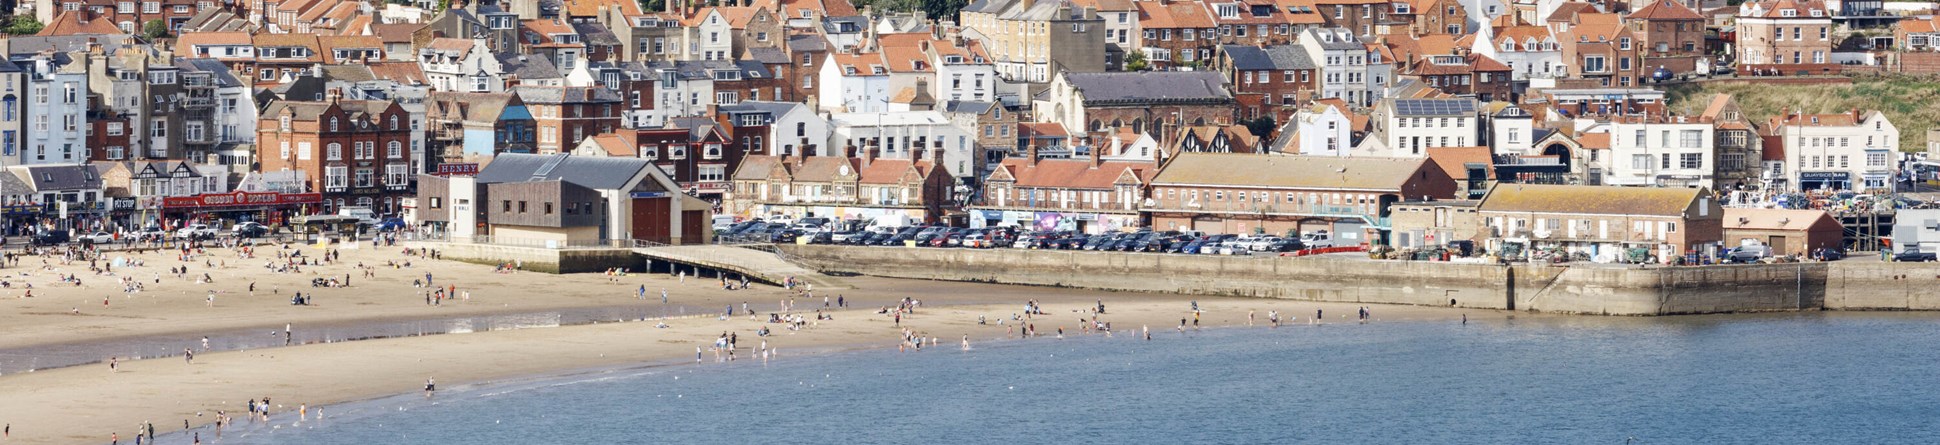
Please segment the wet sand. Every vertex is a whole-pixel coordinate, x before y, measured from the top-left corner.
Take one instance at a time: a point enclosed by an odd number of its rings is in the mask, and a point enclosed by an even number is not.
[[[853,289],[818,289],[813,298],[795,298],[795,306],[815,325],[797,332],[765,321],[792,292],[766,285],[738,291],[721,290],[717,279],[634,274],[612,283],[605,274],[495,274],[490,267],[409,257],[411,269],[378,268],[376,278],[364,278],[354,265],[380,266],[387,260],[405,261],[400,248],[365,247],[340,251],[341,262],[304,268],[302,273],[271,273],[261,266],[275,257],[274,247],[263,247],[255,259],[239,259],[229,249],[211,249],[208,256],[183,264],[171,250],[132,256],[146,260],[146,267],[117,268],[115,273],[148,280],[148,290],[128,296],[113,277],[90,275],[86,261],[42,269],[40,257],[23,258],[20,266],[1,270],[14,287],[0,292],[0,352],[38,347],[114,350],[114,345],[139,338],[194,337],[211,333],[253,330],[277,334],[287,322],[298,339],[313,327],[479,315],[536,313],[583,308],[622,308],[652,314],[661,310],[660,288],[669,291],[669,312],[718,314],[745,302],[761,316],[751,321],[746,314],[721,320],[711,314],[667,319],[668,328],[655,328],[656,320],[325,343],[196,354],[193,365],[178,357],[119,361],[119,371],[110,372],[106,355],[93,364],[0,376],[0,422],[12,425],[11,443],[105,442],[116,431],[130,441],[137,425],[150,420],[161,431],[178,431],[184,418],[197,427],[213,421],[216,409],[238,418],[247,399],[271,397],[278,413],[294,411],[300,402],[316,407],[419,390],[429,377],[444,385],[477,383],[594,368],[665,362],[692,363],[695,347],[707,348],[725,331],[739,334],[739,357],[749,359],[762,339],[754,331],[765,325],[775,332],[766,341],[784,355],[853,347],[896,347],[901,332],[890,317],[873,313],[905,296],[923,300],[923,308],[902,323],[952,349],[965,334],[973,343],[1018,337],[1006,331],[1028,300],[1036,299],[1048,314],[1031,317],[1040,337],[1079,335],[1079,320],[1102,298],[1118,336],[1135,335],[1144,324],[1160,339],[1173,334],[1181,318],[1191,319],[1190,301],[1198,300],[1203,327],[1245,325],[1249,309],[1263,327],[1269,310],[1279,310],[1297,326],[1309,323],[1315,309],[1325,310],[1329,324],[1354,323],[1356,305],[1293,301],[1114,293],[1069,289],[847,277]],[[1401,306],[1372,306],[1374,322],[1507,317],[1507,312]],[[472,298],[428,307],[412,282],[428,271],[438,285],[455,284]],[[813,310],[838,293],[851,302],[849,310],[835,311],[833,320],[814,322]],[[342,277],[348,272],[353,287],[312,289],[311,277]],[[289,297],[295,291],[316,292],[316,306],[290,306]],[[80,273],[84,286],[56,285],[60,273]],[[175,279],[166,269],[188,263],[190,279]],[[23,298],[22,281],[34,283],[34,298]],[[211,289],[221,291],[211,309],[204,298]],[[193,278],[207,272],[215,284],[195,284]],[[714,364],[714,354],[707,351],[700,367]],[[642,284],[649,290],[644,300],[634,294]],[[186,341],[177,348],[201,348],[197,342]],[[246,290],[252,280],[258,284],[254,298]],[[204,258],[229,267],[204,267]],[[306,256],[321,253],[303,246]]]

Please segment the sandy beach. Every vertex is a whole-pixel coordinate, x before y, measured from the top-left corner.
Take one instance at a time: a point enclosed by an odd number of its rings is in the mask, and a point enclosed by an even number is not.
[[[238,417],[248,399],[272,398],[277,413],[415,391],[432,377],[442,386],[486,382],[592,368],[693,360],[696,347],[708,348],[722,333],[737,333],[742,359],[763,341],[754,332],[765,326],[774,331],[765,340],[783,355],[847,348],[897,346],[903,327],[937,339],[948,349],[966,334],[973,343],[1018,338],[1010,329],[1027,301],[1036,300],[1047,314],[1029,317],[1041,338],[1051,338],[1061,327],[1067,335],[1079,335],[1080,320],[1102,299],[1118,336],[1133,335],[1146,325],[1163,341],[1198,302],[1202,327],[1246,325],[1249,310],[1264,327],[1268,311],[1278,310],[1294,324],[1309,324],[1315,310],[1324,310],[1329,323],[1355,323],[1356,305],[1291,301],[1112,293],[1070,289],[849,277],[850,289],[817,289],[812,298],[793,298],[797,314],[805,314],[812,326],[796,331],[765,321],[796,292],[758,284],[748,290],[722,290],[717,279],[650,275],[495,273],[491,267],[402,255],[402,247],[372,248],[367,244],[358,249],[338,249],[340,261],[277,274],[263,265],[276,260],[277,246],[262,246],[251,260],[230,249],[212,249],[185,262],[173,250],[105,255],[146,262],[144,266],[115,267],[113,276],[95,274],[86,260],[61,264],[59,257],[23,257],[17,266],[0,270],[11,287],[0,290],[0,352],[25,348],[87,348],[139,339],[249,329],[274,333],[288,325],[297,335],[312,327],[389,320],[437,319],[455,316],[528,313],[575,308],[628,308],[658,313],[664,288],[670,305],[698,315],[668,319],[666,328],[655,327],[658,320],[308,344],[249,350],[200,352],[200,345],[186,342],[179,347],[199,350],[190,364],[180,356],[120,361],[112,372],[106,355],[91,364],[0,376],[0,422],[11,427],[10,443],[104,443],[117,431],[130,444],[137,425],[152,421],[159,432],[178,431],[185,419],[196,428],[213,421],[217,409]],[[1372,306],[1373,322],[1502,318],[1511,313],[1424,307]],[[429,306],[414,281],[430,273],[436,286],[456,285],[460,299]],[[898,326],[893,318],[875,312],[908,296],[924,304]],[[849,302],[849,309],[832,311],[833,320],[814,321],[814,310],[838,294]],[[347,277],[351,287],[311,288],[312,278]],[[122,276],[145,281],[143,292],[123,293]],[[712,316],[744,304],[762,316]],[[314,294],[314,306],[291,306],[292,293]],[[77,274],[81,286],[59,281],[62,274]],[[189,272],[179,279],[167,269],[187,265]],[[714,365],[714,355],[706,352],[699,366]],[[324,252],[303,245],[303,254],[318,257]],[[25,283],[33,284],[33,298],[25,297]],[[195,282],[206,272],[213,283]],[[385,265],[409,260],[411,267]],[[366,278],[359,263],[376,275]],[[216,290],[213,307],[206,298]]]

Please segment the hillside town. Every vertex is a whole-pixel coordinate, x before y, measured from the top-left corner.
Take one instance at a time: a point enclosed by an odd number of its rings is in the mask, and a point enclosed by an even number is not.
[[[733,241],[1049,248],[1231,254],[1362,251],[1379,258],[1680,264],[1837,258],[1862,250],[1886,259],[1930,261],[1940,249],[1940,227],[1920,215],[1940,167],[1926,157],[1940,136],[1903,129],[1890,108],[1748,110],[1733,94],[1677,95],[1673,87],[1708,84],[1811,85],[1940,74],[1940,22],[1933,3],[1868,0],[1655,1],[1467,0],[978,0],[963,4],[856,4],[846,0],[456,0],[383,3],[359,0],[39,0],[14,3],[0,51],[0,180],[10,241],[47,244],[331,230],[544,246]]]

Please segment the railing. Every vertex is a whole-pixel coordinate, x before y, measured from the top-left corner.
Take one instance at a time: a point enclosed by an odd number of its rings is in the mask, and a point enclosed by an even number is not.
[[[484,244],[525,247],[534,247],[552,249],[623,248],[632,248],[637,240],[627,239],[567,240],[520,238],[497,237],[486,235],[478,235],[466,237],[442,237],[443,241],[455,243]]]

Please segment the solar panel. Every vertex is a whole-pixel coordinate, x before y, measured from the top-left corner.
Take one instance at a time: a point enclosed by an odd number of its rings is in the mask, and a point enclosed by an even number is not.
[[[1408,115],[1448,115],[1469,114],[1474,112],[1473,103],[1467,100],[1457,99],[1408,99],[1394,101],[1397,113]]]

